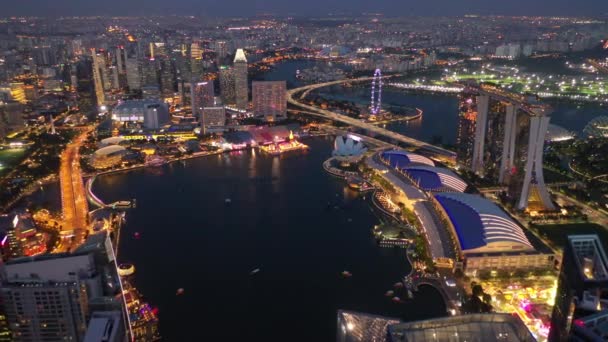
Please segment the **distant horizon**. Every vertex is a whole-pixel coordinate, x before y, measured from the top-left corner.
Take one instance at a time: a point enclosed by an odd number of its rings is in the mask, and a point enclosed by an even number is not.
[[[268,13],[264,13],[248,15],[212,15],[219,19],[244,19],[267,18],[286,19],[290,18],[305,19],[356,18],[374,17],[395,18],[461,18],[466,17],[473,18],[477,17],[484,18],[496,17],[513,18],[587,18],[591,19],[604,20],[608,23],[608,15],[574,14],[567,15],[547,14],[543,15],[539,14],[509,14],[489,13],[485,14],[477,13],[471,13],[447,15],[426,15],[422,14],[400,15],[391,15],[380,13],[331,13],[323,15],[319,15]],[[207,18],[211,15],[201,14],[167,13],[161,14],[152,13],[146,14],[88,14],[84,14],[45,15],[23,14],[17,14],[0,16],[0,19],[23,18],[36,18],[41,19],[48,18],[52,19],[59,18],[104,18],[108,17],[123,18],[169,17]]]
[[[176,16],[219,17],[223,18],[238,17],[255,17],[265,14],[276,16],[292,16],[301,18],[312,17],[325,17],[332,13],[336,15],[355,16],[371,13],[376,13],[391,17],[455,17],[469,14],[484,16],[521,16],[608,17],[608,7],[605,0],[579,0],[574,7],[571,0],[519,0],[503,1],[481,0],[429,0],[422,2],[409,2],[394,0],[311,0],[293,3],[283,0],[136,0],[107,0],[100,2],[65,0],[22,0],[3,6],[2,17],[7,18],[14,16],[56,17],[65,16]]]

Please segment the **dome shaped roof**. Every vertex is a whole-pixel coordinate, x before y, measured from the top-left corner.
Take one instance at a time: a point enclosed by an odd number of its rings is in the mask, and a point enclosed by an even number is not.
[[[334,157],[359,157],[363,155],[367,150],[364,144],[360,141],[356,141],[349,137],[342,136],[338,136],[335,140],[334,145],[334,149],[332,153]]]
[[[608,116],[600,116],[591,120],[585,127],[583,131],[585,136],[594,138],[599,137],[608,137]]]

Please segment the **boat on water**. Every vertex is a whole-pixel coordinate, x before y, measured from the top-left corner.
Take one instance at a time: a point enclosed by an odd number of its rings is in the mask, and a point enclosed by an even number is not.
[[[386,292],[385,295],[385,296],[390,297],[394,295],[394,291],[390,290]]]
[[[392,300],[394,302],[401,302],[401,299],[398,297],[393,297]]]
[[[261,269],[257,268],[253,270],[250,272],[250,275],[254,275],[258,273],[260,270]]]

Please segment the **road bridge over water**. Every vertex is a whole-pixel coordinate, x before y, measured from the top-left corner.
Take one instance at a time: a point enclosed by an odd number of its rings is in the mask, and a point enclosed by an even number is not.
[[[308,114],[343,123],[359,128],[363,129],[369,132],[386,137],[395,141],[419,148],[438,155],[451,158],[455,158],[455,153],[440,147],[415,139],[357,119],[313,106],[300,102],[313,90],[339,84],[371,81],[373,77],[361,77],[363,78],[349,79],[310,85],[289,90],[287,93],[287,99],[288,103],[294,106],[305,110]],[[400,75],[393,75],[391,76],[386,76],[383,78],[398,76]],[[295,98],[297,94],[301,94],[297,99]]]

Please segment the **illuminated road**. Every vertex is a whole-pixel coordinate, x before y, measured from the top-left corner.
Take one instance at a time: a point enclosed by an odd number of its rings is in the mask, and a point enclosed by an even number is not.
[[[63,218],[64,221],[63,230],[73,230],[76,232],[86,231],[88,219],[88,203],[80,166],[80,159],[79,150],[89,132],[93,129],[89,128],[76,137],[71,143],[67,145],[66,149],[61,156],[60,173],[59,171],[60,181]]]
[[[335,113],[327,110],[301,103],[300,100],[304,99],[309,92],[313,90],[334,85],[351,82],[358,82],[371,81],[373,77],[365,77],[361,78],[335,81],[310,85],[298,88],[292,89],[287,92],[287,99],[288,103],[300,108],[304,109],[312,114],[328,119],[344,123],[356,127],[361,128],[373,133],[384,136],[389,138],[412,146],[422,148],[445,156],[454,157],[454,152],[429,144],[425,142],[402,135],[363,121],[344,115]],[[294,96],[299,93],[302,93],[298,100],[294,99]]]

